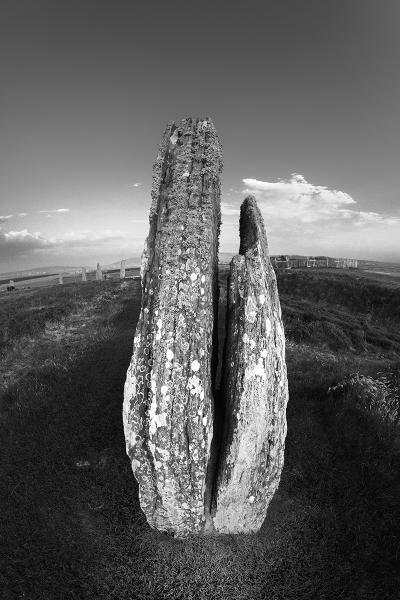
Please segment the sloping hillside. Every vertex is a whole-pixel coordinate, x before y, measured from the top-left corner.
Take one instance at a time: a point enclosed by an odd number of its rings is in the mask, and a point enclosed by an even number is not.
[[[51,600],[55,598],[177,600],[281,600],[322,599],[397,600],[399,587],[398,546],[400,535],[400,461],[398,428],[393,420],[398,402],[397,374],[400,357],[395,292],[376,288],[376,283],[329,274],[278,274],[287,338],[287,358],[290,394],[285,465],[281,482],[261,531],[257,535],[192,538],[182,542],[150,530],[140,509],[137,488],[125,452],[121,412],[125,373],[130,359],[133,335],[140,308],[140,285],[139,281],[67,284],[62,294],[59,287],[31,291],[20,299],[23,316],[20,328],[12,328],[3,344],[0,367],[6,376],[1,383],[0,433],[2,440],[0,487],[3,509],[0,542],[0,587],[5,599]],[[2,314],[11,314],[11,297],[0,300]],[[226,281],[226,269],[221,271],[222,284]],[[390,403],[391,415],[383,409]],[[29,326],[29,312],[35,325]]]

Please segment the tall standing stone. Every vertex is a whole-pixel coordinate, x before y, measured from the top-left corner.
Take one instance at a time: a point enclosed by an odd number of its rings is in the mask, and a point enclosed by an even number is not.
[[[224,369],[224,388],[226,400],[224,427],[216,492],[214,522],[215,530],[222,533],[250,532],[258,530],[265,518],[268,505],[279,483],[284,457],[284,444],[286,433],[286,406],[288,398],[288,390],[285,357],[285,340],[275,274],[269,259],[266,235],[262,216],[253,197],[247,197],[241,206],[240,227],[240,254],[234,257],[231,264],[228,298],[227,338]]]
[[[158,529],[170,531],[179,536],[202,531],[204,524],[204,496],[206,489],[206,476],[213,430],[213,398],[212,381],[215,370],[215,353],[213,349],[215,318],[217,311],[217,257],[220,220],[220,175],[222,167],[221,148],[212,122],[208,119],[189,119],[167,126],[154,167],[149,233],[142,258],[142,306],[135,336],[132,360],[127,373],[124,401],[124,425],[127,451],[139,486],[140,503],[150,525]]]
[[[102,270],[100,264],[101,263],[97,263],[96,274],[96,280],[98,281],[102,281],[103,279],[103,275]]]
[[[87,281],[86,268],[84,267],[82,267],[82,272],[81,270],[82,276],[82,280],[83,282]]]
[[[58,278],[59,284],[61,284],[62,286],[63,282],[63,274],[61,273],[59,273]]]
[[[120,271],[120,278],[121,280],[125,278],[126,264],[127,261],[125,260],[121,260]]]

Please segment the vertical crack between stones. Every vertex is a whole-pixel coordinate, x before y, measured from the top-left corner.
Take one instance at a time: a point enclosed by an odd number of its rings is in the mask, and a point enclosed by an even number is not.
[[[237,285],[237,281],[231,281],[234,274],[234,258],[230,265],[230,271],[227,281],[227,291],[225,301],[225,316],[223,332],[218,336],[218,309],[220,290],[219,284],[215,293],[216,301],[216,307],[214,313],[213,359],[218,363],[218,350],[222,337],[224,345],[221,356],[221,364],[219,386],[217,384],[217,367],[212,374],[212,384],[214,404],[213,417],[213,435],[206,477],[205,510],[206,523],[205,532],[214,532],[213,518],[217,509],[217,503],[218,481],[223,457],[230,444],[233,433],[235,416],[231,410],[232,404],[229,400],[228,395],[229,391],[226,387],[227,379],[227,347],[232,341],[229,329],[232,328],[229,301],[231,290],[231,285]],[[239,229],[240,239],[239,256],[245,256],[247,252],[255,247],[260,237],[260,233],[253,207],[254,198],[247,197],[241,206]],[[236,278],[238,274],[239,264],[235,263]],[[268,252],[267,248],[262,248],[262,252]]]
[[[227,285],[227,291],[224,301],[224,319],[223,330],[219,334],[219,308],[221,288],[219,284],[219,267],[217,267],[214,314],[214,329],[212,355],[213,355],[212,361],[213,367],[212,373],[213,409],[213,435],[211,444],[210,455],[207,467],[206,482],[206,490],[204,498],[205,508],[205,517],[206,521],[205,532],[210,533],[214,532],[213,517],[216,511],[216,501],[218,480],[220,465],[226,443],[224,437],[226,420],[229,416],[227,410],[226,392],[224,388],[225,373],[226,367],[226,350],[228,342],[229,302],[230,275],[228,276]],[[219,376],[219,381],[217,381],[219,360],[221,364]],[[219,359],[219,351],[221,343],[223,343],[221,356]]]

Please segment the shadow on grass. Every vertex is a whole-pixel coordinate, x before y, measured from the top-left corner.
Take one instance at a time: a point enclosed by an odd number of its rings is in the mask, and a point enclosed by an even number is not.
[[[296,514],[305,516],[302,529],[292,528],[304,538],[298,541],[298,551],[287,571],[292,583],[296,582],[298,598],[397,599],[400,584],[399,555],[400,531],[400,458],[390,440],[386,443],[380,439],[376,427],[358,414],[328,400],[327,388],[344,377],[346,367],[351,373],[352,365],[340,364],[322,369],[317,365],[303,364],[303,374],[300,380],[291,376],[289,359],[289,380],[291,399],[288,408],[288,433],[285,456],[285,464],[278,496],[293,505],[294,519]],[[272,518],[276,509],[272,503],[264,528]],[[313,585],[315,596],[303,589],[307,582]],[[282,591],[282,598],[295,598],[296,594],[287,596]]]
[[[398,499],[399,464],[387,446],[375,443],[373,434],[352,415],[345,414],[326,402],[327,387],[342,377],[342,365],[320,367],[309,360],[299,364],[288,354],[290,395],[285,466],[281,483],[260,533],[254,535],[195,537],[180,541],[150,530],[139,508],[137,487],[126,456],[122,425],[122,398],[126,369],[130,360],[133,331],[130,304],[125,302],[108,337],[92,345],[70,368],[45,368],[27,375],[6,397],[10,408],[1,427],[4,439],[0,487],[5,496],[1,553],[6,559],[0,575],[5,600],[12,599],[158,599],[284,600],[315,599],[397,599],[400,581],[396,568],[400,514]]]
[[[29,374],[8,392],[5,402],[10,408],[1,427],[3,440],[1,489],[5,495],[2,540],[4,555],[7,559],[0,576],[4,581],[3,589],[19,597],[33,598],[82,597],[75,595],[93,587],[90,565],[102,554],[112,531],[113,537],[126,536],[133,531],[148,529],[139,507],[137,488],[125,455],[125,446],[122,428],[122,402],[125,373],[130,359],[132,334],[121,330],[108,340],[100,342],[82,357],[72,369],[48,368]]]

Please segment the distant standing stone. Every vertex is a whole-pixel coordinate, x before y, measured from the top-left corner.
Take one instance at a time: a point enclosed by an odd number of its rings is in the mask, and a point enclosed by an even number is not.
[[[208,119],[188,119],[168,126],[162,140],[153,173],[152,203],[150,211],[150,229],[142,259],[142,307],[135,335],[132,360],[127,373],[124,402],[124,425],[127,451],[139,486],[140,503],[150,526],[182,536],[203,531],[204,526],[204,499],[206,474],[213,431],[213,405],[212,380],[215,369],[215,355],[213,351],[214,322],[217,310],[217,256],[220,219],[220,174],[222,167],[221,148],[212,122]]]
[[[87,281],[86,270],[86,269],[84,266],[82,269],[82,281]]]
[[[97,263],[96,274],[96,280],[99,281],[103,280],[103,275],[102,270],[100,264],[101,263]]]
[[[225,425],[218,475],[214,524],[216,531],[223,533],[233,533],[257,531],[265,518],[268,505],[278,486],[284,459],[284,445],[286,433],[286,407],[288,399],[288,389],[285,356],[285,340],[275,274],[269,259],[266,235],[262,217],[254,198],[248,196],[241,206],[240,227],[240,254],[232,259],[228,295],[228,324],[223,387],[226,399]]]
[[[120,271],[120,278],[121,280],[125,278],[126,264],[126,260],[121,260]]]

